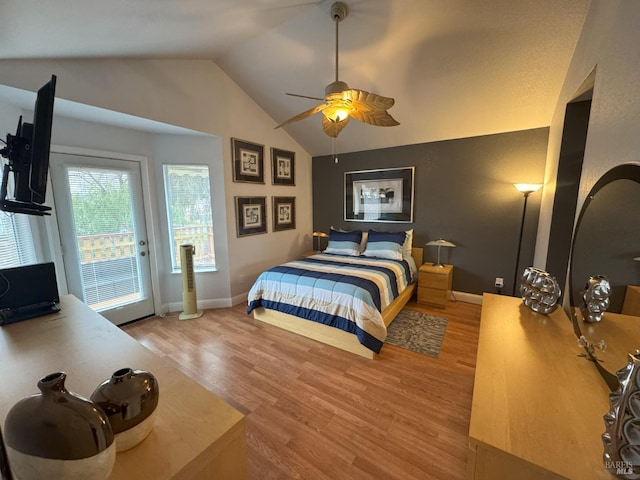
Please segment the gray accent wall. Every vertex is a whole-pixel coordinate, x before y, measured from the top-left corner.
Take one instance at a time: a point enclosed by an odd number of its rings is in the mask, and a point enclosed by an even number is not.
[[[510,294],[514,283],[517,250],[524,200],[524,196],[514,188],[513,183],[543,183],[549,128],[539,128],[530,130],[357,152],[337,154],[337,164],[332,156],[313,157],[312,162],[313,194],[313,229],[329,233],[330,226],[350,230],[398,231],[414,228],[414,246],[424,246],[424,260],[432,262],[436,261],[437,248],[423,245],[428,241],[443,238],[456,244],[456,248],[442,249],[442,260],[454,265],[453,290],[475,294],[496,291],[494,284],[496,276],[504,278],[503,294]],[[389,223],[345,221],[343,212],[344,202],[344,173],[350,171],[405,167],[415,166],[414,219],[412,223]],[[519,272],[533,262],[541,195],[539,191],[530,195],[528,199]],[[341,135],[349,135],[346,129]]]
[[[547,271],[552,272],[561,286],[565,287],[574,226],[580,181],[585,149],[591,106],[591,100],[567,103],[559,158],[549,238],[549,247],[546,265]]]

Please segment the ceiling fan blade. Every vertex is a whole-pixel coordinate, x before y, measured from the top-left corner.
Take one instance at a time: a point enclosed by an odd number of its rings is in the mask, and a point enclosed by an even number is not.
[[[400,125],[388,112],[379,110],[370,111],[353,108],[348,114],[355,119],[368,124],[376,126],[395,126]]]
[[[393,98],[383,96],[365,91],[363,90],[352,89],[342,92],[344,96],[355,104],[366,104],[370,110],[388,110],[394,105],[395,101]]]
[[[316,100],[320,101],[324,101],[326,99],[322,98],[309,96],[291,93],[285,93],[286,95],[303,98]]]
[[[350,116],[362,122],[377,126],[395,126],[400,124],[386,110],[392,107],[395,102],[393,98],[387,97],[357,89],[351,89],[342,93],[351,103]]]
[[[348,115],[344,120],[336,122],[332,121],[328,119],[323,114],[322,121],[323,129],[326,134],[331,137],[336,138],[341,131],[347,124],[349,121]]]
[[[275,127],[276,129],[290,124],[297,121],[302,120],[311,116],[316,113],[320,112],[326,108],[328,104],[321,104],[311,109],[301,113],[291,118],[280,124]]]

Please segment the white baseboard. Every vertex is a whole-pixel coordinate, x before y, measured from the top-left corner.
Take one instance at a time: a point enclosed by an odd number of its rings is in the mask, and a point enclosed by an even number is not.
[[[203,309],[226,308],[234,306],[247,301],[248,291],[229,298],[197,300],[198,309]],[[162,304],[162,314],[170,312],[181,312],[183,309],[183,302],[172,302],[167,304]]]
[[[482,295],[468,293],[464,292],[452,291],[451,293],[452,299],[463,302],[475,304],[482,305]]]
[[[248,298],[248,294],[249,292],[248,291],[241,294],[234,296],[231,300],[232,306],[238,305],[238,304],[242,303],[246,303]]]
[[[224,308],[233,306],[231,299],[227,298],[225,299],[212,299],[198,300],[197,303],[198,308],[201,309]],[[161,313],[175,312],[179,312],[183,311],[183,302],[171,302],[173,303],[163,304]]]
[[[247,301],[248,292],[245,292],[230,298],[197,300],[198,308],[202,309],[225,308],[231,307]],[[456,291],[451,291],[451,299],[458,301],[475,304],[482,305],[482,295]],[[165,314],[169,312],[180,312],[183,310],[183,306],[182,302],[172,302],[167,304],[163,304],[161,314]]]

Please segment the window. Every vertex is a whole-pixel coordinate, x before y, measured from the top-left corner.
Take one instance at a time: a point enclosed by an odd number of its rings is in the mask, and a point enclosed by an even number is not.
[[[83,165],[66,165],[66,172],[69,189],[73,222],[73,231],[77,247],[82,285],[82,298],[92,309],[100,311],[142,300],[145,296],[136,238],[140,238],[136,223],[137,218],[135,213],[141,200],[135,185],[136,175],[126,168],[108,168]]]
[[[193,259],[194,265],[194,270],[202,270],[215,269],[215,262],[212,213],[210,190],[209,169],[207,165],[164,165],[163,168],[172,264],[173,271],[180,271],[180,245],[191,244],[196,248]]]
[[[0,268],[8,268],[37,263],[36,254],[28,216],[21,214],[8,214],[4,212],[0,212]]]

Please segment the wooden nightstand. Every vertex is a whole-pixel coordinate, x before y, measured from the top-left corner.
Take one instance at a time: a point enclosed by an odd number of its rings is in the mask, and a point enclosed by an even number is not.
[[[441,307],[445,307],[449,298],[449,293],[452,288],[452,277],[453,265],[445,265],[442,267],[433,266],[432,263],[425,263],[419,268],[418,287],[418,303],[434,305]]]
[[[640,316],[640,286],[632,285],[627,285],[622,309],[621,313],[627,315],[636,316]]]

